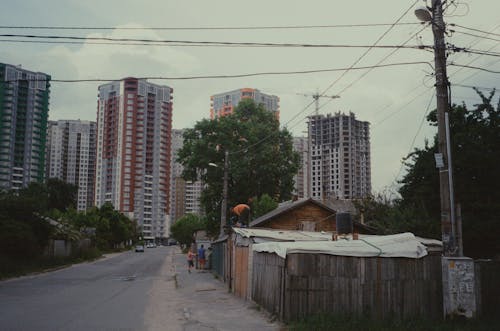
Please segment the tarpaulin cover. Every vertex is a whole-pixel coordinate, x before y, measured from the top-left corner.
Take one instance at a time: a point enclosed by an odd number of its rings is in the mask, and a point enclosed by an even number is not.
[[[253,251],[262,252],[275,253],[284,259],[288,253],[311,253],[361,257],[393,257],[420,258],[427,255],[426,247],[411,233],[402,233],[400,234],[381,236],[365,236],[357,240],[347,239],[340,239],[336,241],[307,241],[285,242],[270,242],[255,244],[253,246]]]

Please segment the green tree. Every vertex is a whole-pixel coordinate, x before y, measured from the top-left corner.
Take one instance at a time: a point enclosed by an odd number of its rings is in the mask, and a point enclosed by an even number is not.
[[[218,234],[222,196],[224,165],[224,151],[229,151],[228,207],[241,203],[248,203],[250,198],[267,194],[280,202],[290,198],[293,187],[293,177],[299,168],[299,154],[293,151],[291,134],[285,129],[279,129],[279,122],[273,113],[266,111],[262,105],[256,105],[253,100],[247,99],[240,102],[236,108],[234,114],[213,120],[204,120],[197,122],[194,128],[185,130],[184,139],[184,146],[180,149],[178,160],[184,167],[183,177],[187,180],[195,180],[200,179],[207,185],[201,196],[201,202],[208,220],[208,229],[211,234]],[[209,167],[210,163],[216,164],[218,167]]]
[[[49,178],[46,183],[47,193],[47,204],[48,209],[57,209],[61,211],[65,211],[71,207],[76,208],[77,199],[78,187],[73,184],[67,183],[57,178]]]
[[[44,189],[43,185],[37,184],[32,184],[29,188],[16,192],[12,191],[0,193],[0,234],[0,256],[19,258],[33,258],[40,255],[47,244],[53,229],[45,220],[41,215],[45,210],[46,206],[43,193]]]
[[[260,198],[254,198],[251,205],[252,209],[251,213],[253,218],[257,218],[277,208],[278,207],[278,203],[267,194],[263,194]]]
[[[497,167],[500,162],[500,103],[495,107],[491,104],[495,93],[494,89],[488,97],[476,90],[482,100],[481,104],[475,105],[473,110],[468,110],[465,104],[453,106],[450,112],[450,124],[455,196],[455,201],[462,206],[464,251],[467,256],[476,257],[491,257],[500,253],[500,242],[496,236],[500,231],[500,172]],[[408,172],[401,181],[402,185],[400,190],[402,207],[413,208],[418,211],[423,219],[431,220],[440,227],[440,208],[438,171],[435,167],[434,154],[437,150],[435,138],[433,146],[427,146],[423,149],[416,149],[410,156],[411,161],[406,163]],[[436,125],[436,110],[429,114],[428,119],[432,124]]]
[[[189,247],[194,241],[194,235],[196,231],[202,230],[206,230],[206,223],[204,219],[197,215],[193,214],[186,214],[171,226],[171,236],[176,240],[182,245]]]

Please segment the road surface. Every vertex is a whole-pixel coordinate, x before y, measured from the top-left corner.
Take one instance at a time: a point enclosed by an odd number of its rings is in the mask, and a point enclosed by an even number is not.
[[[0,330],[187,330],[279,330],[279,325],[275,322],[271,322],[268,317],[250,304],[239,299],[228,293],[227,289],[209,273],[196,271],[188,275],[185,265],[185,258],[175,246],[169,247],[147,248],[144,253],[127,252],[119,254],[115,254],[91,263],[83,263],[45,274],[23,277],[0,282]]]

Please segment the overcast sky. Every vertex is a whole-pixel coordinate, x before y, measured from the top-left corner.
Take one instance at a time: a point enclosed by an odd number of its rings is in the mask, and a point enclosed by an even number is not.
[[[192,30],[155,30],[151,27],[246,27],[352,25],[387,23],[416,23],[414,0],[354,1],[322,0],[257,0],[249,1],[227,0],[119,0],[46,0],[5,1],[0,12],[0,34],[18,34],[170,40],[250,42],[348,45],[372,45],[383,35],[378,45],[401,45],[409,39],[407,45],[431,45],[433,39],[430,27],[415,35],[423,26],[410,24],[362,27],[326,27],[310,29]],[[432,138],[437,129],[421,123],[430,101],[430,110],[435,108],[433,68],[426,64],[407,64],[367,70],[356,70],[307,74],[258,76],[242,78],[185,80],[154,80],[156,84],[168,85],[174,89],[173,128],[192,127],[198,120],[209,117],[210,95],[244,87],[252,87],[280,97],[281,121],[296,137],[305,135],[307,116],[314,111],[314,106],[306,108],[312,101],[311,94],[320,91],[326,96],[341,95],[338,99],[321,98],[320,114],[354,112],[357,119],[371,122],[372,182],[375,193],[394,186],[396,175],[401,176],[401,159],[414,147],[422,147],[426,138]],[[434,63],[432,51],[417,49],[400,49],[387,57],[394,49],[374,48],[358,61],[367,48],[199,47],[119,45],[14,43],[10,37],[0,37],[0,62],[22,65],[26,69],[50,74],[53,79],[120,79],[128,76],[143,77],[182,77],[212,75],[228,75],[265,72],[283,72],[343,68],[375,65],[385,58],[384,64],[404,63],[421,61]],[[449,4],[444,20],[457,25],[447,27],[457,31],[447,36],[447,41],[459,47],[469,47],[485,51],[500,52],[500,2],[496,0],[459,0]],[[50,120],[71,119],[96,120],[97,82],[75,83],[53,82],[51,89]],[[452,84],[498,87],[498,74],[449,65],[448,75]],[[500,71],[500,57],[458,53],[452,53],[447,62]],[[473,105],[480,100],[470,88],[452,86],[452,102]],[[9,29],[4,26],[31,26],[100,27],[113,28],[106,30],[65,30]],[[115,28],[149,28],[142,30],[115,30]],[[471,28],[491,32],[488,36]]]

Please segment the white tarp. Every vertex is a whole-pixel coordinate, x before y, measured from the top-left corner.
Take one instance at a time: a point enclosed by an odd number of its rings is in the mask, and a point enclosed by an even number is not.
[[[403,233],[401,234],[382,236],[367,236],[358,240],[350,240],[342,239],[335,241],[310,241],[288,242],[271,242],[256,244],[253,245],[253,251],[262,252],[275,253],[284,259],[288,253],[315,253],[345,256],[368,257],[395,257],[420,258],[427,255],[426,247],[416,239],[412,233]]]

